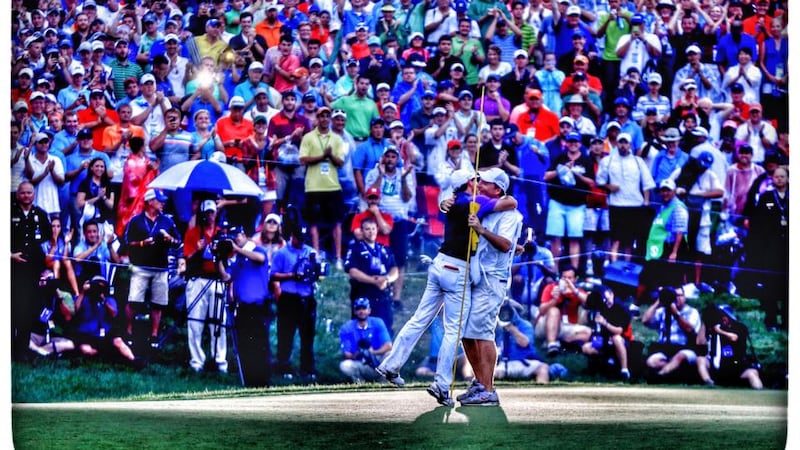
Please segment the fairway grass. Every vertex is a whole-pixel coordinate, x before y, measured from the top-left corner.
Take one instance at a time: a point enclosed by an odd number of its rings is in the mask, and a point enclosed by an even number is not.
[[[14,442],[16,449],[110,449],[327,448],[447,448],[470,449],[496,448],[521,449],[533,448],[718,449],[784,449],[787,426],[787,391],[635,386],[508,386],[499,387],[501,408],[441,408],[420,388],[395,389],[387,386],[359,391],[266,395],[216,399],[33,404],[14,404],[12,412]]]

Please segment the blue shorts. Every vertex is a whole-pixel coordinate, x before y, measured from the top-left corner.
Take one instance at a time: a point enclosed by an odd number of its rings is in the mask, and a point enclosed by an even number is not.
[[[580,205],[574,206],[562,204],[554,200],[550,199],[548,205],[546,235],[552,237],[559,237],[579,238],[583,237],[585,213],[586,205]]]

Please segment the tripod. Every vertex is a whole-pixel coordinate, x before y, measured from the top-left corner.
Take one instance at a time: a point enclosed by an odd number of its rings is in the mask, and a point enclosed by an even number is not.
[[[229,314],[227,301],[230,287],[230,283],[217,279],[209,279],[196,277],[190,279],[187,285],[187,296],[192,298],[187,308],[187,325],[191,365],[193,369],[199,371],[206,360],[202,345],[202,336],[206,326],[210,329],[209,344],[211,357],[218,365],[219,371],[227,372],[227,340],[223,330],[228,329],[233,330],[232,342],[240,377],[242,379],[241,366],[237,349],[235,331],[232,323],[234,314]]]

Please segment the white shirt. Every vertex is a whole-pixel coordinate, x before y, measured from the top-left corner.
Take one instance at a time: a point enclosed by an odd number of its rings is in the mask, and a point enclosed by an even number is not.
[[[656,187],[650,171],[644,161],[639,157],[632,154],[622,157],[618,153],[606,156],[600,160],[596,180],[598,185],[613,184],[619,186],[619,190],[614,193],[609,193],[608,200],[609,205],[627,207],[644,205],[644,198],[642,192]]]
[[[52,173],[48,173],[35,187],[35,200],[33,204],[43,209],[47,214],[56,214],[61,213],[58,195],[59,193],[59,186],[55,183]],[[47,155],[47,159],[42,163],[36,157],[33,151],[28,157],[33,171],[33,179],[43,173],[49,161],[54,161],[54,166],[53,171],[63,179],[64,175],[64,168],[59,158],[50,154]]]
[[[753,155],[752,162],[757,163],[763,162],[766,150],[762,142],[760,134],[762,134],[769,143],[774,145],[777,141],[777,132],[771,123],[762,120],[757,127],[753,127],[749,120],[737,128],[735,135],[736,141],[743,141],[749,144],[753,149]]]

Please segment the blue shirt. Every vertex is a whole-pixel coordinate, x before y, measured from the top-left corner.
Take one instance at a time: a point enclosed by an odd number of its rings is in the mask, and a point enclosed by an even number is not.
[[[511,361],[536,360],[540,359],[536,352],[534,342],[534,332],[533,327],[530,322],[521,318],[517,318],[512,324],[517,327],[520,332],[529,338],[529,344],[525,347],[521,347],[511,333],[507,331],[502,327],[498,327],[495,340],[500,352],[499,356],[503,359],[507,359]]]
[[[308,261],[310,254],[316,252],[309,246],[304,244],[299,249],[290,244],[285,246],[276,253],[273,257],[271,273],[297,273],[299,267],[303,261]],[[298,295],[304,297],[308,297],[313,295],[314,289],[313,283],[300,281],[293,279],[280,281],[281,290],[286,293]]]
[[[234,298],[238,301],[245,304],[251,304],[262,305],[267,297],[269,292],[268,286],[269,278],[269,273],[266,250],[261,247],[257,246],[251,251],[264,255],[265,260],[262,264],[246,258],[242,255],[238,254],[230,266],[230,271],[233,281],[233,288]]]
[[[354,241],[348,250],[345,259],[344,266],[345,272],[349,272],[350,269],[355,268],[368,275],[373,276],[379,275],[380,276],[387,275],[392,268],[396,267],[395,260],[391,250],[376,242],[372,247],[363,241]],[[370,300],[382,299],[386,298],[388,294],[386,290],[381,290],[375,285],[361,282],[352,278],[350,279],[351,291],[351,298],[365,297]]]
[[[234,88],[233,95],[242,97],[246,103],[255,97],[255,92],[258,88],[262,88],[269,92],[270,87],[262,81],[259,82],[254,86],[248,78],[245,81],[239,84]],[[245,110],[248,111],[255,106],[255,101]],[[300,103],[300,97],[298,97],[298,103]]]
[[[103,158],[106,168],[110,167],[110,161],[107,155],[103,152],[92,149],[91,153],[85,155],[81,154],[77,149],[73,153],[66,157],[66,166],[65,173],[73,171],[79,167],[85,160],[91,160],[97,157]],[[86,177],[88,173],[88,169],[83,169],[70,183],[70,193],[73,197],[77,195],[78,189],[81,183]]]
[[[363,339],[369,341],[372,349],[376,350],[382,347],[386,343],[391,341],[389,333],[382,319],[375,317],[367,317],[367,323],[366,328],[360,328],[356,319],[353,319],[343,325],[339,332],[340,340],[340,347],[343,353],[346,352],[354,354],[359,352],[358,342]]]
[[[422,111],[422,97],[424,93],[423,82],[418,82],[416,91],[403,106],[399,112],[400,114],[400,120],[405,124],[410,124],[412,114],[416,111]],[[411,89],[413,85],[404,81],[398,81],[395,85],[391,92],[392,101],[397,104],[400,98]]]
[[[387,141],[385,138],[378,141],[371,137],[369,137],[366,141],[357,147],[352,157],[352,165],[353,169],[361,170],[364,174],[375,167],[380,160],[387,145]]]

